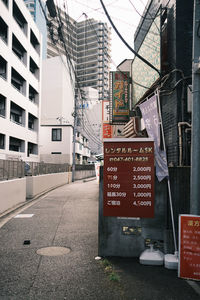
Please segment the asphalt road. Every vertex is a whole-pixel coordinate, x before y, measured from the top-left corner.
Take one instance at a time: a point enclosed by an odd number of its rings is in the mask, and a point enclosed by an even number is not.
[[[200,298],[197,292],[184,280],[177,278],[176,271],[168,270],[162,267],[143,266],[139,264],[138,259],[110,258],[106,260],[94,260],[98,253],[98,185],[95,180],[85,182],[81,181],[63,186],[43,196],[29,206],[17,212],[9,219],[0,219],[0,300],[18,300],[25,299],[58,300],[62,299],[73,300],[165,300],[196,300]],[[113,281],[109,276],[113,273]]]

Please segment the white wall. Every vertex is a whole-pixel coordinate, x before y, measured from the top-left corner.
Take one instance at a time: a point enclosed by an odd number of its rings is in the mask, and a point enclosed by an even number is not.
[[[27,183],[26,197],[29,198],[33,198],[33,197],[51,189],[68,183],[71,182],[71,173],[69,172],[65,172],[61,173],[57,173],[44,175],[38,176],[28,176],[26,177]]]
[[[17,205],[26,201],[26,178],[21,178],[23,179],[19,179],[4,181],[0,182],[0,189],[1,193],[0,200],[0,214],[16,206]]]
[[[48,163],[67,163],[72,164],[72,160],[73,144],[72,145],[73,137],[73,128],[70,126],[41,126],[40,133],[40,160],[45,162]],[[52,141],[52,128],[61,128],[62,130],[62,141]],[[61,154],[52,154],[52,152],[61,152]]]
[[[43,81],[42,90],[41,121],[40,136],[40,152],[42,161],[47,162],[62,163],[67,163],[72,164],[72,156],[73,148],[72,144],[73,138],[73,118],[72,114],[74,110],[74,79],[72,82],[70,75],[70,70],[73,79],[73,72],[68,68],[65,56],[56,57],[50,58],[43,61],[42,83]],[[62,141],[52,141],[52,128],[62,128]],[[61,152],[61,154],[52,154],[52,152]]]
[[[41,194],[59,186],[73,182],[72,181],[72,172],[64,172],[62,173],[56,173],[37,176],[27,176],[24,178],[10,180],[4,181],[0,181],[0,214],[4,213],[9,210],[14,208],[19,205],[25,203],[26,199],[30,199]],[[87,178],[95,176],[95,170],[88,170],[84,171],[75,171],[75,180]]]
[[[41,58],[30,42],[30,30],[32,30],[40,43],[40,47],[42,48],[42,43],[41,36],[38,29],[25,5],[23,0],[18,0],[16,3],[28,23],[27,30],[27,35],[25,35],[13,17],[12,12],[12,1],[9,1],[8,7],[0,0],[0,6],[1,16],[8,27],[8,40],[7,45],[0,37],[0,54],[7,62],[7,78],[6,80],[0,77],[0,92],[6,99],[6,114],[5,118],[0,117],[0,133],[5,134],[6,140],[5,149],[0,149],[0,154],[7,158],[7,154],[10,157],[18,157],[24,160],[31,160],[27,156],[27,146],[28,142],[38,145],[39,139],[38,129],[34,130],[35,131],[28,129],[28,113],[30,113],[36,117],[39,123],[40,115],[40,100],[38,105],[33,103],[28,99],[29,83],[37,91],[40,98],[40,81],[29,71],[29,65],[30,57],[35,61],[41,72]],[[10,109],[11,101],[20,106],[25,112],[25,125],[23,126],[10,121]],[[26,80],[26,93],[22,94],[11,85],[11,66]],[[27,51],[27,63],[25,64],[18,58],[12,50],[12,35],[13,33]],[[10,136],[24,140],[25,146],[22,152],[10,151],[9,148],[9,138]],[[38,161],[40,156],[35,154],[31,161]]]
[[[73,119],[72,115],[74,108],[74,82],[71,81],[69,69],[67,65],[65,56],[55,56],[57,57],[50,58],[43,61],[43,65],[42,80],[43,83],[42,88],[42,95],[41,118],[41,125],[60,125],[73,124]],[[73,79],[73,73],[71,70],[72,74]]]

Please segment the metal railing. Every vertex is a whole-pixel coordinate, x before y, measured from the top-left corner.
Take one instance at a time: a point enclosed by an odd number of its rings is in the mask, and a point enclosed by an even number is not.
[[[0,160],[0,180],[7,180],[17,178],[21,178],[25,176],[25,173],[24,162],[20,161],[6,160]]]
[[[25,163],[25,175],[30,175],[34,176],[39,175],[57,173],[66,172],[70,172],[71,170],[71,165],[67,164],[57,164],[45,163],[31,162],[27,162],[29,163]],[[28,164],[31,167],[29,168],[28,169]]]
[[[49,163],[29,162],[20,161],[8,160],[1,160],[0,158],[0,181],[4,180],[8,180],[16,178],[21,178],[25,176],[33,176],[46,174],[57,173],[66,172],[70,172],[71,170],[71,165],[67,164],[53,164]]]
[[[88,165],[84,164],[85,165],[76,164],[75,167],[75,171],[83,171],[88,170],[86,171],[91,170],[95,170],[95,165],[93,164],[86,164]]]

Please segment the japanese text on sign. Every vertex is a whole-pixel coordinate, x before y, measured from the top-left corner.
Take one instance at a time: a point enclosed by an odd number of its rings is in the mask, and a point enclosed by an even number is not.
[[[180,237],[179,242],[179,276],[183,278],[191,279],[200,280],[200,216],[186,215],[181,215],[179,218],[179,228],[180,232],[179,237]]]
[[[112,85],[111,83],[112,89],[111,93],[112,103],[112,122],[125,122],[128,120],[129,116],[129,72],[111,72],[112,73],[110,73]]]
[[[154,217],[154,145],[152,140],[146,139],[136,139],[133,141],[129,141],[125,140],[125,142],[120,139],[120,141],[110,142],[106,141],[104,144],[104,215],[107,216],[136,217]]]

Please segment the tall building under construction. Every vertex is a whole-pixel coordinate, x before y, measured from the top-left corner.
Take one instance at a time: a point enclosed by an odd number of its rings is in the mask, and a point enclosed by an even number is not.
[[[76,80],[78,88],[91,87],[98,90],[98,100],[102,100],[108,98],[108,88],[110,61],[110,39],[111,31],[107,24],[100,21],[85,18],[85,21],[78,22],[73,19],[62,10],[57,8],[58,16],[52,20],[49,26],[47,44],[47,56],[48,58],[62,54],[66,55],[70,61],[73,61],[76,72]]]

